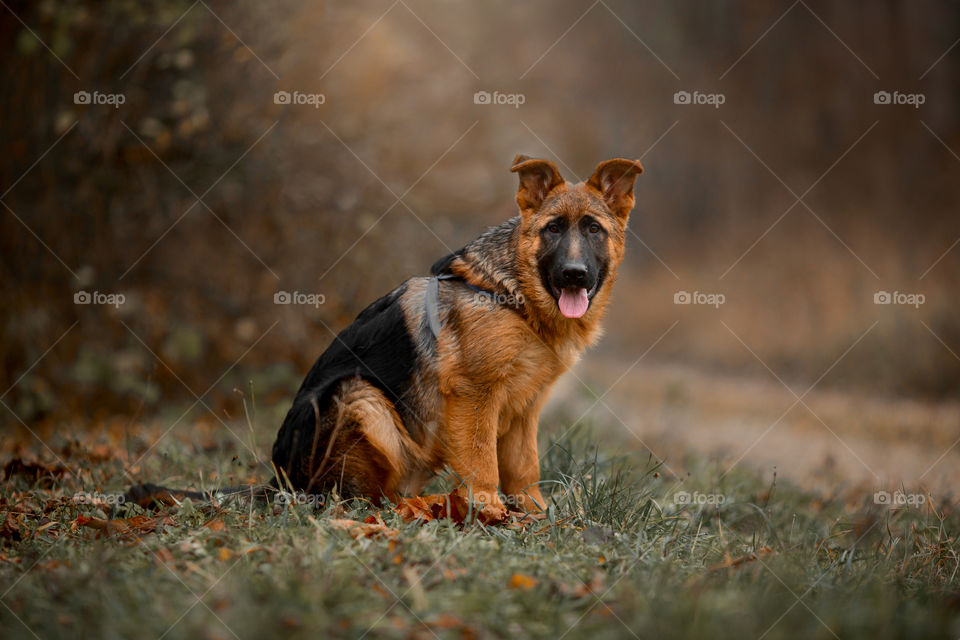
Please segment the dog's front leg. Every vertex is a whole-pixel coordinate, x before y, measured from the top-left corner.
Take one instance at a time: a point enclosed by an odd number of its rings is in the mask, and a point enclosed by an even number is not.
[[[446,439],[449,464],[462,481],[456,492],[485,505],[481,511],[486,518],[498,519],[506,515],[506,508],[498,496],[497,429],[498,412],[490,402],[457,396],[449,396],[446,400]]]
[[[540,479],[540,468],[537,441],[539,410],[543,402],[536,402],[532,409],[512,419],[507,431],[499,438],[498,447],[499,477],[501,490],[512,502],[511,507],[530,513],[541,512],[546,505],[538,484]]]

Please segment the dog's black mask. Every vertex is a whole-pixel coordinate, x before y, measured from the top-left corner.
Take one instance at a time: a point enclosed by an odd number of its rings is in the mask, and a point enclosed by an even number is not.
[[[588,214],[580,216],[572,220],[566,217],[554,217],[541,230],[541,247],[538,257],[538,266],[543,286],[556,299],[561,313],[567,318],[579,318],[585,314],[593,297],[602,285],[606,274],[608,261],[607,244],[607,232],[595,218]]]

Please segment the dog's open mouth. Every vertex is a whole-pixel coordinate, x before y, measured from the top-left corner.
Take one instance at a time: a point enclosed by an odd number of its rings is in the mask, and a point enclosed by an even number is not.
[[[558,299],[558,306],[561,312],[564,317],[573,319],[580,318],[586,313],[589,307],[591,295],[595,292],[596,286],[594,289],[588,292],[587,288],[565,288],[561,289]]]

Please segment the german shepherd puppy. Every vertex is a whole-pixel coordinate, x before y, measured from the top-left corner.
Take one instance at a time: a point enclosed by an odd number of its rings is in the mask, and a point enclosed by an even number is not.
[[[626,224],[634,203],[634,181],[643,170],[638,160],[613,159],[600,163],[586,183],[568,184],[551,161],[519,155],[510,169],[520,177],[516,199],[521,215],[492,228],[456,252],[434,263],[430,277],[413,277],[363,311],[330,345],[309,371],[280,430],[272,451],[273,464],[284,481],[308,494],[337,488],[341,495],[396,500],[401,493],[412,491],[446,465],[462,480],[456,492],[482,505],[481,516],[499,519],[507,513],[498,488],[518,510],[537,512],[545,506],[539,487],[538,416],[553,384],[601,334],[600,325],[624,251]]]

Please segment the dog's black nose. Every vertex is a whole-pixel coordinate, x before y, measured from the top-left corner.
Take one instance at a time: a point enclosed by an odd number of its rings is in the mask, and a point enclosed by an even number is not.
[[[587,269],[585,265],[576,263],[571,263],[563,266],[561,274],[563,287],[585,287],[587,279]]]

